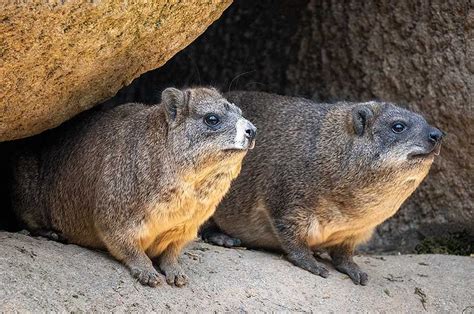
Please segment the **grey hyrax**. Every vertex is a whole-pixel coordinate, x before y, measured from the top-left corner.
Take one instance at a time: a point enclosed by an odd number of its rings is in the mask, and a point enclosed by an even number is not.
[[[254,146],[255,127],[243,117],[240,109],[226,100],[216,89],[200,88],[181,90],[170,88],[163,91],[161,104],[151,106],[128,104],[95,114],[71,125],[56,138],[38,148],[23,151],[16,159],[14,167],[13,206],[15,213],[32,233],[55,236],[59,235],[69,242],[91,248],[106,249],[118,260],[128,266],[132,275],[145,285],[155,286],[163,281],[152,263],[154,257],[169,284],[183,286],[188,280],[178,262],[178,257],[183,247],[196,236],[200,225],[209,218],[239,172],[246,151]]]
[[[240,176],[233,184],[211,220],[202,231],[202,237],[210,243],[227,246],[244,245],[250,247],[282,251],[293,264],[320,276],[327,277],[329,272],[313,256],[314,250],[327,249],[336,269],[349,275],[355,284],[367,284],[368,277],[353,260],[352,255],[356,246],[370,238],[375,227],[396,213],[401,205],[417,187],[427,174],[435,156],[439,154],[442,132],[431,126],[419,115],[391,104],[380,102],[321,104],[304,99],[253,92],[234,92],[225,96],[242,109],[259,129],[259,141],[255,149],[246,157]]]

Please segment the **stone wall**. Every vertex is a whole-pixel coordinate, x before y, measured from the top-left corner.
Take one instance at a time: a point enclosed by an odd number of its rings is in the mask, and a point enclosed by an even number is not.
[[[147,73],[119,93],[112,103],[135,101],[150,103],[157,102],[159,93],[163,87],[202,84],[216,85],[225,91],[238,89],[267,91],[291,95],[299,95],[323,101],[380,99],[405,104],[409,108],[420,112],[432,123],[448,133],[440,157],[436,161],[428,178],[395,216],[381,226],[370,245],[370,249],[410,251],[422,237],[464,230],[474,233],[474,106],[473,102],[474,84],[474,12],[468,0],[400,1],[395,2],[318,0],[310,1],[261,1],[241,0],[236,2],[201,37],[158,70]]]

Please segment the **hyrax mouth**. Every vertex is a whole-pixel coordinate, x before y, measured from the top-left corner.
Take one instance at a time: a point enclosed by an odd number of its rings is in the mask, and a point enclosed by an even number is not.
[[[224,151],[235,152],[245,152],[249,150],[252,150],[255,146],[255,139],[251,139],[253,140],[248,140],[243,143],[239,143],[239,145],[238,145],[224,149]]]
[[[440,154],[441,146],[441,144],[437,144],[429,151],[422,152],[418,152],[412,153],[408,155],[408,159],[420,159],[437,156]]]

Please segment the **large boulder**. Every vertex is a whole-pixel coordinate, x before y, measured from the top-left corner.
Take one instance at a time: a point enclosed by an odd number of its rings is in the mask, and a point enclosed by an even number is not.
[[[0,1],[0,141],[15,139],[35,134],[58,125],[80,112],[111,97],[121,88],[146,71],[159,67],[203,32],[230,4],[232,0],[216,1],[173,2],[161,0],[156,0],[141,4],[125,1],[91,1],[87,3],[74,1]]]
[[[17,234],[0,232],[0,312],[42,312],[46,311],[63,312],[201,312],[318,312],[394,312],[418,313],[437,312],[474,313],[472,294],[474,287],[474,263],[471,257],[434,255],[382,256],[362,256],[355,258],[371,277],[367,287],[355,286],[347,276],[337,272],[330,266],[330,277],[325,279],[311,274],[292,265],[277,255],[249,250],[227,249],[196,242],[187,249],[182,258],[183,267],[191,279],[187,287],[175,288],[166,285],[155,288],[145,287],[132,278],[124,266],[103,253],[82,248],[75,245],[67,245]]]

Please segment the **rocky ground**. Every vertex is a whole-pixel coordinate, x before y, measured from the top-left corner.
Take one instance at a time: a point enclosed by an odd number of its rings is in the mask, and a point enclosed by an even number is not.
[[[474,259],[469,257],[438,255],[360,256],[355,259],[369,273],[370,279],[369,285],[364,287],[354,285],[347,277],[331,268],[331,276],[325,280],[293,266],[278,255],[245,249],[226,249],[198,242],[190,246],[184,254],[182,260],[191,282],[185,288],[176,288],[165,285],[157,288],[144,287],[132,279],[124,267],[103,253],[19,234],[0,232],[0,311],[36,311],[40,310],[69,311],[169,311],[177,312],[248,311],[262,310],[266,311],[369,312],[439,312],[474,313]]]

